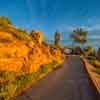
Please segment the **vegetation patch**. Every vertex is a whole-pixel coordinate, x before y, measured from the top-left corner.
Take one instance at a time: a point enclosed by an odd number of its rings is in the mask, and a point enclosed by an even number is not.
[[[33,82],[37,80],[40,76],[53,70],[58,67],[59,63],[55,61],[54,62],[50,64],[46,64],[42,65],[40,69],[36,72],[32,73],[25,73],[22,75],[17,77],[13,80],[10,80],[0,84],[0,100],[9,100],[13,97],[14,97],[17,92],[18,91],[22,91],[23,87],[25,88],[26,85],[29,85],[27,84],[31,82],[29,81]],[[14,77],[15,75],[15,73],[13,72],[1,72],[0,75],[0,77],[6,78],[10,77]]]

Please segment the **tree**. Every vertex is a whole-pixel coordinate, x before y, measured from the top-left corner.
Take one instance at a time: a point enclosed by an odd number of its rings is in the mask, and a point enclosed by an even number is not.
[[[100,59],[100,48],[98,48],[97,53],[97,57],[99,61]]]
[[[87,42],[86,38],[88,34],[89,33],[81,28],[78,28],[74,30],[73,31],[70,36],[73,40],[73,44],[75,41],[76,43],[85,44]]]
[[[55,38],[54,36],[55,41],[55,45],[60,47],[60,33],[59,32],[55,32]]]
[[[89,56],[93,57],[94,56],[95,58],[96,54],[95,49],[90,45],[89,45],[84,48],[83,49],[84,54],[85,56]]]

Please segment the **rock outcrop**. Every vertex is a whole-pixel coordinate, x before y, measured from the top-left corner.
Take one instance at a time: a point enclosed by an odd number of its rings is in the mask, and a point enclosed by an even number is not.
[[[46,64],[52,63],[53,61],[57,61],[59,64],[62,63],[64,57],[61,51],[61,49],[53,45],[47,44],[43,44],[43,33],[37,30],[32,30],[31,34],[30,34],[24,30],[17,28],[11,24],[8,23],[7,24],[5,20],[3,24],[2,22],[0,25],[0,71],[14,71],[18,73],[29,72],[36,72],[39,68],[41,65]]]

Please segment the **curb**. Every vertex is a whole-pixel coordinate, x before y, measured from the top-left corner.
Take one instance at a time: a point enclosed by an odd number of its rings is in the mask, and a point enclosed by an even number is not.
[[[85,57],[80,57],[82,61],[87,72],[90,78],[94,85],[97,90],[97,91],[100,95],[100,75],[93,71],[95,69],[93,65],[88,62],[89,61],[84,58]]]

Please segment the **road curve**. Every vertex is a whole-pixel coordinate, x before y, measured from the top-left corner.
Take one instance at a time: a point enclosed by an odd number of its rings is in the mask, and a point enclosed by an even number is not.
[[[29,89],[24,93],[21,95],[16,97],[15,100],[100,100],[100,99],[95,88],[88,77],[88,76],[85,70],[84,69],[84,65],[81,60],[78,56],[70,56],[68,59],[67,58],[61,68],[58,69],[50,73],[44,78],[39,81],[35,84]]]

